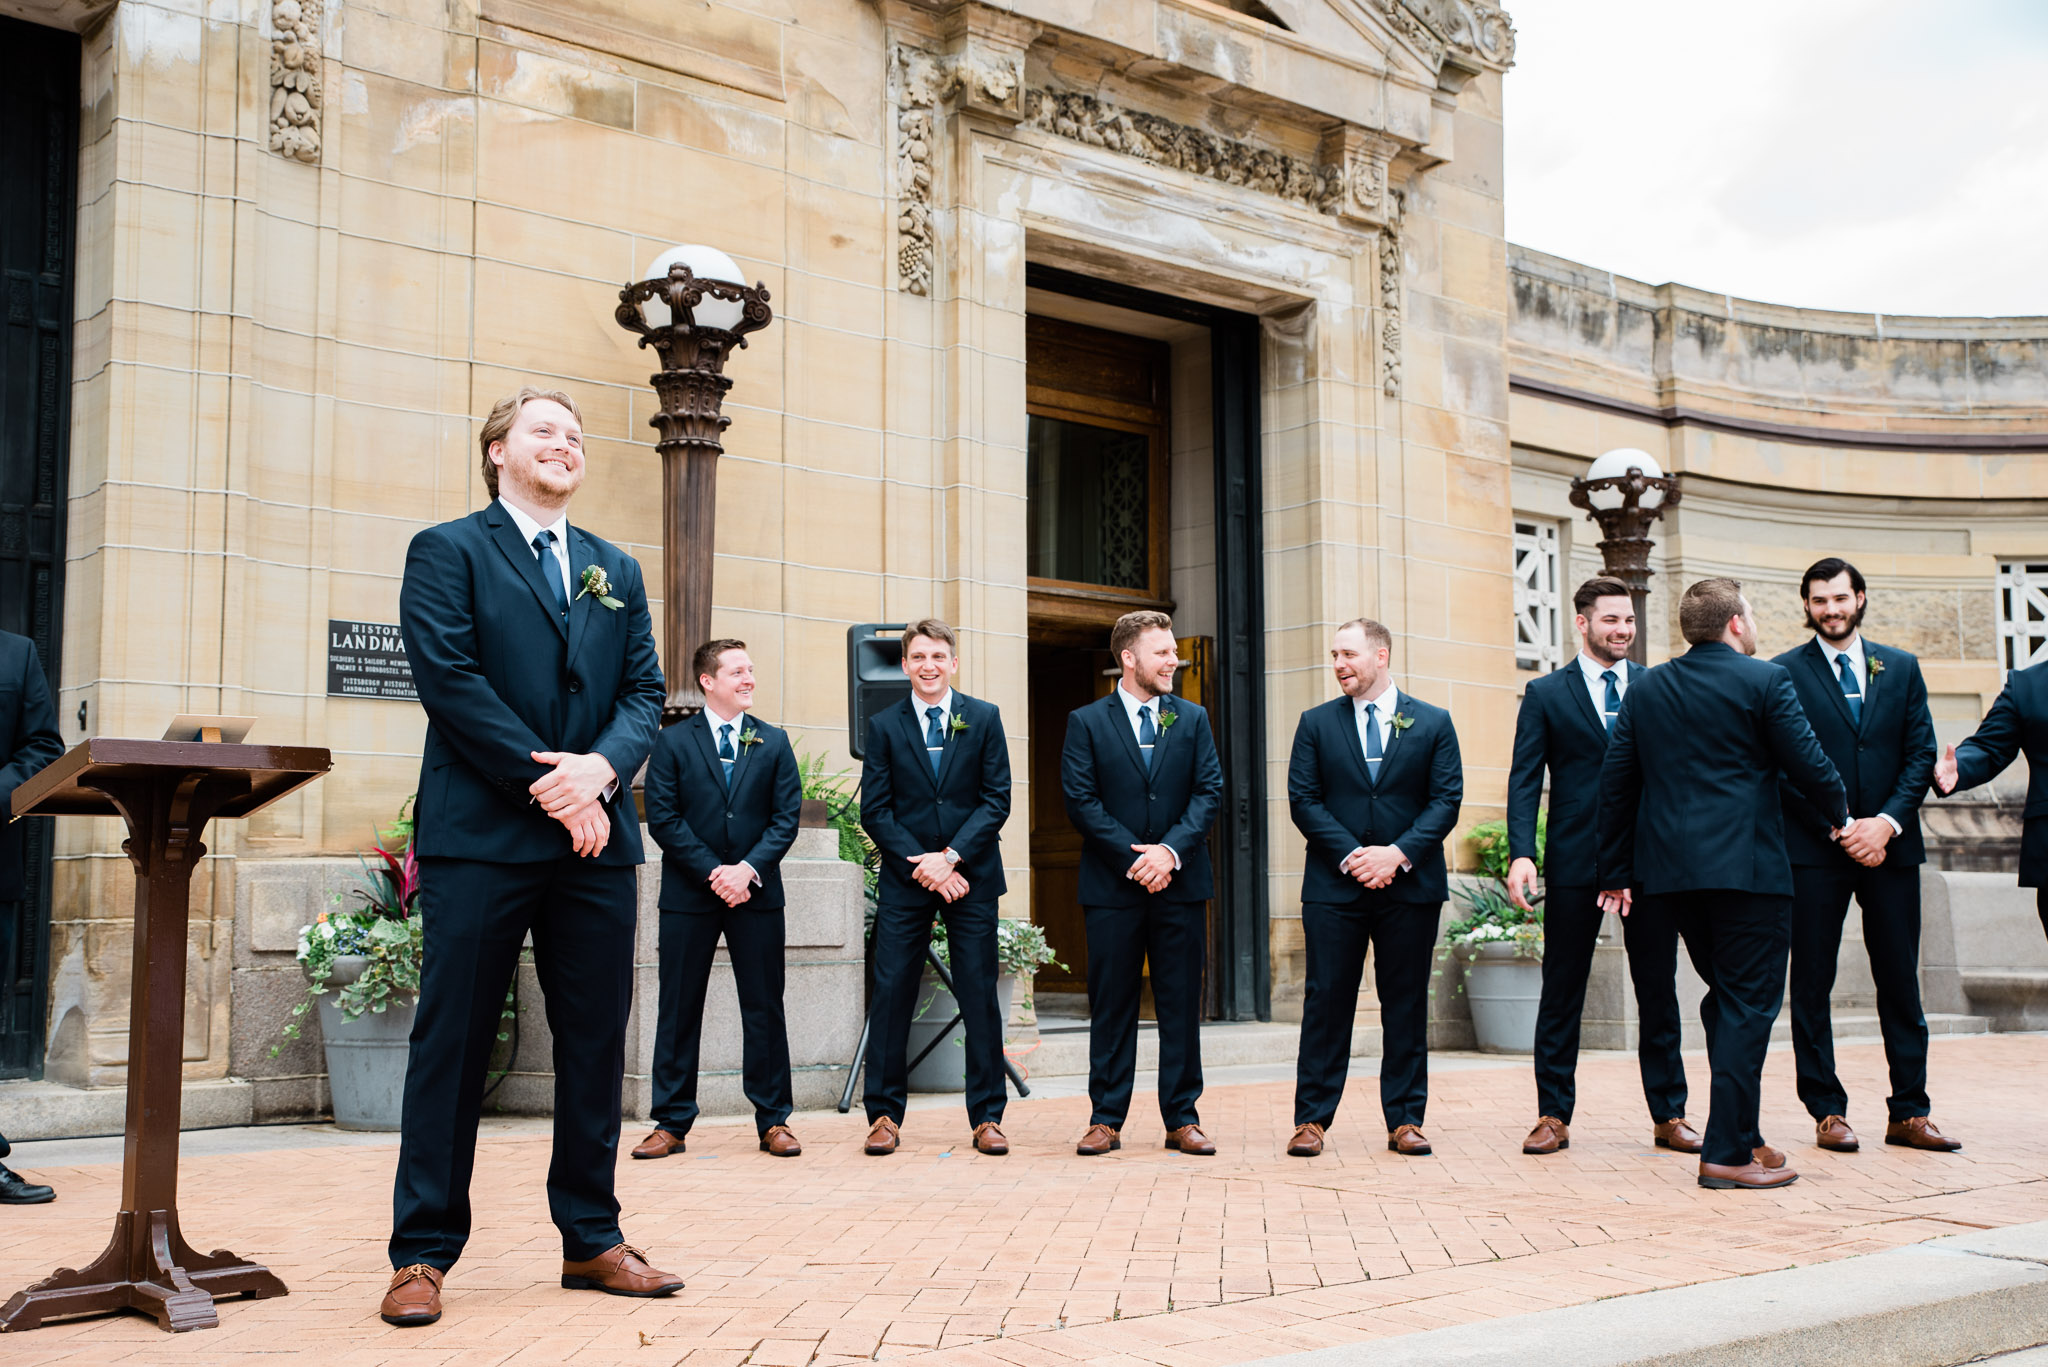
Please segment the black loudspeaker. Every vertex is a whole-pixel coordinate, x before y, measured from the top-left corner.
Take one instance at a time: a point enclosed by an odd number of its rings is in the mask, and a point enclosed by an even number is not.
[[[849,627],[847,635],[847,655],[849,746],[853,758],[864,759],[868,728],[873,717],[895,703],[910,696],[913,688],[901,669],[902,651],[901,634],[907,624],[867,623]]]

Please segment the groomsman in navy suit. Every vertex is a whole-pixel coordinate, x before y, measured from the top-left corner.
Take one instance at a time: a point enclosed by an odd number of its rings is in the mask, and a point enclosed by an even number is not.
[[[1551,778],[1545,839],[1542,985],[1535,1036],[1534,1063],[1539,1118],[1523,1145],[1523,1153],[1545,1155],[1568,1148],[1586,987],[1604,914],[1598,906],[1596,821],[1601,770],[1609,735],[1630,684],[1644,669],[1627,658],[1637,627],[1632,595],[1621,580],[1603,577],[1589,580],[1574,594],[1575,623],[1585,645],[1570,664],[1527,684],[1519,712],[1508,789],[1509,895],[1516,904],[1528,910],[1537,880],[1537,821],[1546,770]],[[1701,1139],[1685,1119],[1688,1090],[1681,1054],[1681,1015],[1675,987],[1677,939],[1673,926],[1639,905],[1622,924],[1639,1021],[1638,1063],[1655,1145],[1697,1154]]]
[[[1997,699],[1972,736],[1958,746],[1949,746],[1934,767],[1933,786],[1942,796],[1988,784],[2024,752],[2029,764],[2029,787],[2023,810],[2023,832],[2018,874],[2019,886],[2037,888],[2037,907],[2044,929],[2048,932],[2048,662],[2012,671]]]
[[[1122,674],[1109,696],[1070,713],[1061,760],[1062,793],[1070,820],[1083,839],[1078,888],[1087,927],[1091,1120],[1076,1152],[1091,1157],[1118,1149],[1134,1089],[1139,1009],[1148,961],[1157,1019],[1159,1106],[1169,1149],[1207,1157],[1217,1149],[1200,1128],[1197,1104],[1203,1087],[1199,1036],[1207,932],[1205,905],[1215,889],[1207,841],[1223,791],[1220,762],[1204,708],[1171,694],[1179,659],[1170,616],[1144,610],[1122,615],[1111,630],[1110,651]]]
[[[913,695],[871,719],[861,782],[861,823],[882,854],[878,904],[872,946],[874,984],[865,1072],[865,1104],[871,1130],[863,1150],[873,1156],[896,1152],[908,1094],[907,1041],[934,918],[944,918],[950,970],[965,1029],[965,1102],[976,1150],[994,1156],[1009,1152],[1001,1122],[1007,1098],[1002,1049],[1004,1025],[996,996],[998,900],[1006,891],[999,835],[1010,810],[1012,771],[999,708],[951,688],[959,667],[957,635],[946,622],[926,618],[904,630],[902,663]]]
[[[1805,571],[1801,594],[1812,639],[1774,659],[1790,673],[1817,739],[1845,782],[1852,821],[1835,843],[1819,813],[1788,783],[1781,788],[1794,886],[1789,988],[1798,1095],[1816,1121],[1816,1142],[1820,1148],[1853,1153],[1860,1143],[1846,1120],[1847,1095],[1835,1068],[1830,1001],[1850,897],[1859,905],[1890,1076],[1886,1143],[1936,1151],[1960,1149],[1931,1122],[1927,1082],[1928,1035],[1918,980],[1921,915],[1919,871],[1926,858],[1918,814],[1936,762],[1936,742],[1924,681],[1915,655],[1867,640],[1859,631],[1868,605],[1865,580],[1856,566],[1827,557]]]
[[[66,753],[45,673],[32,639],[0,630],[0,713],[0,806],[0,812],[11,811],[11,795],[15,787]],[[18,824],[0,823],[0,902],[18,902],[25,897],[24,857],[25,829]],[[54,1200],[54,1189],[47,1185],[28,1182],[0,1163],[0,1204],[36,1204]],[[0,953],[0,967],[11,980],[20,975],[8,956]],[[0,1135],[0,1159],[9,1155],[9,1143]]]
[[[481,428],[482,477],[494,500],[478,513],[419,532],[409,547],[399,605],[408,658],[428,722],[415,814],[425,941],[420,997],[410,1042],[389,1254],[395,1272],[379,1313],[395,1326],[429,1325],[441,1316],[441,1286],[471,1232],[469,1192],[486,1069],[512,974],[529,932],[554,1042],[554,1151],[546,1182],[551,1214],[563,1240],[562,1286],[632,1296],[668,1296],[683,1286],[623,1241],[614,1186],[642,840],[628,783],[652,750],[665,693],[641,573],[633,557],[567,521],[567,506],[586,476],[580,417],[569,395],[525,387],[496,405]]]
[[[1691,650],[1644,673],[1630,688],[1610,735],[1601,781],[1598,871],[1601,907],[1627,917],[1637,903],[1673,920],[1709,992],[1701,1007],[1712,1071],[1712,1094],[1698,1176],[1701,1187],[1770,1189],[1798,1180],[1781,1152],[1764,1144],[1759,1128],[1761,1076],[1773,1026],[1784,999],[1794,889],[1778,783],[1781,772],[1814,808],[1832,838],[1850,821],[1843,781],[1815,738],[1788,672],[1776,663],[1757,660],[1754,615],[1736,580],[1711,578],[1688,587],[1679,605],[1680,626]]]
[[[702,644],[691,662],[706,701],[704,710],[662,731],[648,765],[643,786],[647,827],[664,852],[660,892],[659,1007],[652,1075],[654,1131],[632,1152],[635,1159],[656,1159],[685,1151],[685,1139],[699,1111],[696,1099],[703,1013],[717,945],[723,937],[737,992],[743,1032],[743,1090],[754,1109],[761,1149],[775,1156],[798,1156],[802,1147],[787,1124],[793,1107],[791,1067],[784,1011],[785,898],[779,868],[797,833],[803,798],[799,766],[786,732],[748,716],[755,694],[754,666],[743,641],[723,638]]]
[[[1448,882],[1443,843],[1456,823],[1462,800],[1462,765],[1456,732],[1446,711],[1398,690],[1389,670],[1392,636],[1385,626],[1361,617],[1339,628],[1329,653],[1342,696],[1304,712],[1298,724],[1287,774],[1291,815],[1308,842],[1302,892],[1306,979],[1290,1156],[1320,1155],[1348,1076],[1351,1037],[1367,951],[1372,950],[1385,1040],[1379,1089],[1389,1150],[1410,1157],[1432,1153],[1426,1135],[1428,995],[1432,956]]]

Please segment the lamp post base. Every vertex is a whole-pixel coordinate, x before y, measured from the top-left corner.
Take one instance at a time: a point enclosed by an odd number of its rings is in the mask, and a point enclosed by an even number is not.
[[[266,1268],[222,1249],[202,1256],[185,1243],[178,1229],[176,1211],[119,1211],[110,1243],[100,1256],[84,1269],[60,1268],[50,1276],[15,1294],[0,1310],[0,1330],[17,1331],[38,1328],[47,1318],[131,1310],[153,1316],[167,1333],[216,1328],[220,1324],[214,1299],[227,1296],[261,1299],[289,1294],[284,1284]]]

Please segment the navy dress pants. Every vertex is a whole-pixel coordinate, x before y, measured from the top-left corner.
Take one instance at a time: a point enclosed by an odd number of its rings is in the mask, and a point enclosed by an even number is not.
[[[1798,1096],[1816,1120],[1847,1113],[1848,1097],[1835,1068],[1830,999],[1836,976],[1844,922],[1852,894],[1860,907],[1892,1089],[1886,1105],[1891,1122],[1930,1114],[1927,1079],[1928,1035],[1918,980],[1921,915],[1918,865],[1863,867],[1843,856],[1837,866],[1793,865],[1794,897],[1790,967],[1790,997]]]
[[[1534,1057],[1538,1113],[1571,1123],[1575,1105],[1575,1079],[1586,990],[1603,915],[1597,904],[1597,889],[1550,886],[1544,900],[1544,949]],[[1639,1015],[1638,1062],[1646,1104],[1653,1123],[1684,1117],[1689,1098],[1681,1051],[1681,1014],[1675,987],[1677,933],[1670,920],[1640,901],[1627,917],[1621,918],[1627,961]]]
[[[1405,1124],[1423,1124],[1428,1091],[1427,1062],[1429,984],[1442,904],[1395,901],[1370,891],[1361,902],[1346,906],[1305,902],[1302,913],[1306,956],[1306,979],[1294,1109],[1295,1125],[1311,1123],[1330,1128],[1348,1075],[1351,1039],[1367,953],[1371,948],[1384,1033],[1380,1091],[1385,1127],[1390,1133]]]
[[[1085,907],[1089,1009],[1091,1123],[1123,1128],[1134,1092],[1139,1011],[1148,960],[1158,1034],[1158,1102],[1161,1119],[1168,1132],[1199,1122],[1197,1106],[1203,1087],[1200,1042],[1203,976],[1207,943],[1206,903],[1170,900],[1150,893],[1136,907]]]
[[[1694,965],[1709,989],[1700,1007],[1712,1072],[1710,1108],[1703,1136],[1702,1162],[1735,1166],[1749,1163],[1763,1140],[1759,1128],[1761,1077],[1773,1027],[1784,1000],[1791,929],[1792,897],[1727,890],[1696,890],[1635,897],[1637,907],[1647,902],[1672,919]]]
[[[908,1097],[908,1029],[920,1000],[919,989],[934,916],[942,917],[947,931],[948,972],[952,978],[965,1032],[964,1097],[970,1125],[1001,1120],[1008,1098],[1003,1063],[1003,1023],[997,1001],[996,902],[978,901],[945,905],[936,898],[923,906],[879,905],[873,935],[873,994],[865,1068],[865,1108],[870,1123],[885,1115],[901,1126]]]
[[[679,1136],[687,1135],[699,1113],[697,1093],[704,1009],[718,942],[724,938],[737,992],[743,1036],[743,1092],[753,1106],[759,1135],[786,1123],[793,1109],[791,1064],[784,1007],[785,914],[782,908],[750,910],[745,905],[713,911],[662,911],[659,935],[659,1009],[652,1072],[652,1119],[657,1127]]]

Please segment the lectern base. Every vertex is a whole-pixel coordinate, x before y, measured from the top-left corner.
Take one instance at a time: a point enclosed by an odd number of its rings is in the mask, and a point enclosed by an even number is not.
[[[178,1230],[175,1212],[120,1212],[109,1247],[85,1270],[64,1268],[15,1295],[0,1310],[0,1332],[33,1329],[50,1317],[132,1310],[153,1316],[166,1332],[176,1332],[219,1327],[214,1298],[239,1295],[259,1299],[289,1294],[283,1283],[267,1269],[221,1249],[203,1256],[186,1244]]]

